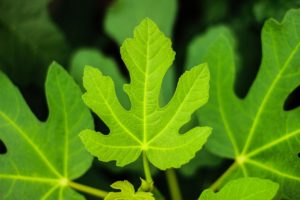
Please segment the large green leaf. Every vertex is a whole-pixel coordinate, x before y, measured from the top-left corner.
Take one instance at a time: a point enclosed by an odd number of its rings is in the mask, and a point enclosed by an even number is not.
[[[256,78],[251,87],[245,99],[239,99],[234,92],[235,67],[233,38],[228,30],[224,28],[213,29],[202,37],[196,39],[190,47],[188,62],[190,67],[195,63],[207,61],[211,71],[211,97],[207,106],[200,110],[200,121],[213,127],[214,133],[208,143],[208,149],[221,156],[234,159],[234,163],[230,170],[234,176],[252,176],[263,177],[274,180],[282,185],[281,191],[287,199],[300,199],[300,193],[298,189],[300,185],[299,145],[300,133],[300,112],[299,108],[284,112],[283,106],[286,99],[289,95],[300,83],[300,10],[292,10],[287,13],[282,24],[272,19],[265,23],[262,33],[262,44],[263,54],[262,63]]]
[[[49,16],[47,11],[49,0],[31,0],[27,1],[19,0],[1,0],[0,7],[0,64],[1,69],[5,71],[11,77],[20,83],[26,83],[34,81],[39,81],[43,80],[46,70],[50,63],[54,60],[61,62],[65,61],[68,50],[66,42],[56,26],[54,25]],[[38,75],[33,80],[32,74]]]
[[[7,147],[7,153],[0,156],[0,199],[63,199],[83,199],[83,197],[68,187],[69,181],[78,178],[88,169],[91,164],[92,158],[85,150],[78,136],[79,131],[86,128],[93,128],[91,114],[80,99],[81,93],[79,88],[68,74],[58,64],[54,63],[50,66],[46,82],[46,95],[50,113],[46,122],[40,122],[32,113],[20,93],[4,74],[0,73],[0,138]]]
[[[218,193],[214,193],[213,190],[209,189],[203,191],[199,199],[200,200],[272,200],[275,196],[278,190],[279,186],[278,184],[271,181],[257,178],[242,178],[235,180],[231,181],[224,186]]]
[[[192,113],[206,102],[208,98],[208,86],[209,74],[206,64],[199,65],[184,74],[180,79],[175,93],[171,101],[164,107],[159,107],[159,95],[164,75],[173,61],[175,54],[171,47],[171,41],[164,36],[150,19],[146,19],[134,30],[134,39],[127,39],[123,44],[121,48],[121,55],[129,71],[131,79],[130,84],[125,85],[124,89],[130,98],[131,106],[130,110],[124,109],[120,104],[116,96],[114,84],[111,78],[103,75],[99,70],[88,66],[85,70],[84,79],[84,86],[87,91],[83,97],[85,102],[106,124],[110,130],[110,135],[104,135],[91,130],[83,131],[80,135],[86,147],[92,154],[97,156],[102,161],[107,161],[116,160],[118,166],[123,166],[135,161],[140,155],[143,152],[152,163],[158,168],[163,169],[174,167],[178,167],[189,161],[205,142],[210,133],[211,129],[207,127],[196,127],[188,131],[184,134],[178,134],[179,130],[184,124],[188,122]]]
[[[171,36],[173,25],[175,19],[177,8],[177,4],[176,0],[145,0],[141,1],[131,0],[116,0],[108,10],[105,21],[105,27],[108,33],[120,44],[127,38],[130,37],[135,26],[146,17],[153,19],[167,36]]]

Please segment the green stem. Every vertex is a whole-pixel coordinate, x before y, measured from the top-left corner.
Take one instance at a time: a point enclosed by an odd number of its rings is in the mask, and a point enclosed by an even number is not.
[[[214,192],[215,191],[219,190],[221,186],[222,186],[224,181],[231,175],[231,173],[235,171],[238,166],[238,164],[239,163],[235,162],[218,178],[210,187],[210,190],[211,188]]]
[[[68,186],[70,186],[72,188],[77,190],[94,196],[99,197],[104,199],[105,197],[108,193],[105,191],[98,189],[88,186],[84,185],[74,182],[70,181],[69,183],[68,181]]]
[[[174,200],[182,200],[181,194],[179,186],[177,179],[175,170],[173,169],[169,169],[164,173],[166,173],[167,183],[168,181],[169,190],[171,195],[171,199]]]
[[[152,180],[150,168],[148,160],[146,156],[146,154],[147,153],[143,152],[143,162],[144,170],[146,181],[150,184],[154,183],[153,182],[153,178]]]

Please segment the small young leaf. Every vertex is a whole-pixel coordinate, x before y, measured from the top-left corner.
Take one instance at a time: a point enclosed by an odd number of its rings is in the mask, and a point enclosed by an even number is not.
[[[106,135],[100,134],[92,130],[84,130],[80,135],[83,142],[88,150],[102,161],[106,161],[116,160],[118,166],[123,166],[133,162],[144,152],[152,164],[161,169],[173,167],[179,167],[190,160],[206,141],[211,131],[210,127],[197,127],[190,130],[183,134],[179,134],[179,129],[189,120],[192,113],[206,102],[208,98],[208,91],[209,71],[205,64],[199,65],[184,74],[180,79],[175,93],[172,99],[165,107],[161,108],[158,103],[162,80],[173,60],[175,55],[171,47],[171,41],[164,36],[150,19],[145,19],[135,30],[133,39],[127,39],[123,44],[121,48],[121,54],[130,74],[131,82],[123,87],[131,100],[131,109],[127,110],[122,107],[117,99],[113,82],[110,77],[105,76],[97,69],[90,67],[86,67],[84,75],[84,86],[87,91],[83,97],[85,102],[106,124],[110,129],[110,134]]]
[[[46,82],[46,95],[50,113],[46,122],[40,122],[32,113],[22,97],[20,93],[4,74],[0,73],[0,138],[7,147],[7,153],[0,156],[0,199],[6,199],[10,200],[21,199],[27,200],[36,199],[83,199],[83,197],[68,187],[68,182],[79,177],[88,169],[92,162],[92,158],[85,150],[78,136],[79,131],[86,128],[93,128],[93,122],[90,113],[83,103],[80,97],[81,93],[79,88],[65,70],[54,62],[50,67]]]
[[[235,68],[234,45],[232,36],[226,28],[220,28],[209,31],[206,35],[195,40],[190,47],[188,65],[205,61],[209,64],[212,77],[210,99],[208,105],[199,111],[200,121],[214,127],[214,133],[207,144],[209,150],[223,157],[231,158],[235,160],[231,178],[243,176],[253,176],[271,179],[281,184],[280,194],[290,199],[300,199],[300,168],[298,155],[300,135],[300,113],[298,108],[288,111],[284,111],[284,102],[291,92],[300,85],[300,10],[291,10],[286,15],[281,24],[273,19],[268,20],[265,24],[262,33],[262,47],[263,51],[262,62],[258,74],[245,99],[239,99],[234,92]]]
[[[203,191],[199,199],[200,200],[272,200],[275,196],[279,188],[278,184],[271,181],[265,179],[253,178],[242,178],[235,180],[231,181],[224,186],[219,192],[215,193],[210,189]]]
[[[111,186],[112,188],[122,190],[119,192],[110,192],[105,198],[105,200],[114,200],[118,199],[123,200],[154,200],[153,194],[149,192],[147,192],[139,191],[135,192],[134,186],[129,182],[126,180],[122,181],[118,181],[112,184]]]

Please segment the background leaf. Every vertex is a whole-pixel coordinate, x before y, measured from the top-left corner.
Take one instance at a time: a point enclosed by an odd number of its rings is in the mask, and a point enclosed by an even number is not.
[[[91,165],[92,158],[85,150],[79,139],[78,135],[79,131],[85,128],[93,128],[92,119],[90,113],[83,103],[80,97],[81,93],[79,88],[68,74],[58,64],[53,63],[49,70],[46,83],[46,95],[50,113],[46,122],[39,121],[32,113],[20,93],[4,74],[0,74],[0,138],[7,147],[7,153],[0,156],[0,199],[7,199],[84,199],[83,197],[68,187],[68,182],[81,176]]]
[[[293,0],[287,1],[281,0],[269,1],[263,0],[259,0],[255,2],[254,9],[253,8],[254,14],[255,16],[258,21],[263,21],[271,17],[276,19],[279,20],[284,17],[285,14],[288,9],[292,8],[296,8],[300,6],[300,1],[298,0]]]
[[[155,21],[163,32],[168,36],[171,36],[171,32],[176,14],[177,6],[176,0],[146,0],[142,1],[128,0],[116,0],[111,7],[110,7],[106,16],[105,25],[106,30],[120,45],[127,38],[132,35],[132,31],[136,25],[146,17],[148,17]],[[126,26],[123,25],[126,24]]]
[[[1,46],[0,51],[0,68],[4,71],[17,82],[23,84],[28,84],[34,82],[41,82],[43,79],[48,65],[54,60],[61,62],[65,62],[68,55],[68,47],[64,37],[53,23],[50,18],[47,10],[48,0],[32,0],[28,1],[16,0],[1,0],[0,7],[0,42]],[[32,78],[32,74],[36,75],[34,79]]]
[[[233,91],[235,69],[234,54],[234,46],[229,31],[223,28],[216,29],[209,32],[203,37],[196,39],[190,47],[189,66],[196,62],[208,61],[212,75],[211,88],[211,97],[208,105],[200,111],[200,121],[213,127],[215,131],[208,143],[208,149],[221,156],[234,159],[232,177],[247,176],[255,176],[272,179],[282,184],[281,193],[287,199],[296,199],[300,197],[296,189],[299,185],[300,176],[298,163],[299,159],[297,155],[299,151],[299,109],[284,111],[283,106],[286,99],[289,95],[300,83],[299,71],[300,59],[300,10],[293,10],[288,12],[281,24],[271,19],[266,22],[262,32],[263,58],[259,72],[245,99],[239,99]]]

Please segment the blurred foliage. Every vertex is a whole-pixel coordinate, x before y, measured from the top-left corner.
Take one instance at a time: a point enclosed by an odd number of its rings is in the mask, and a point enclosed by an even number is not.
[[[1,46],[0,51],[0,63],[1,69],[5,71],[15,81],[22,84],[26,84],[33,82],[41,81],[46,71],[46,68],[54,59],[61,63],[65,63],[68,58],[68,47],[65,41],[64,36],[50,19],[48,15],[47,6],[49,2],[46,0],[32,0],[28,1],[16,0],[0,0],[0,42]]]
[[[273,18],[278,20],[282,19],[286,11],[291,8],[295,8],[300,6],[300,0],[275,0],[271,1],[265,0],[259,0],[254,6],[254,14],[257,20],[257,21],[262,22],[265,20],[269,18]]]
[[[176,15],[177,5],[176,0],[145,0],[141,1],[131,0],[116,0],[108,9],[107,15],[105,21],[105,27],[107,32],[120,44],[127,38],[131,36],[134,28],[143,18],[148,17],[157,22],[157,24],[166,35],[167,36],[171,36],[172,32],[172,29]]]
[[[183,72],[185,63],[188,46],[194,38],[208,29],[220,24],[228,26],[237,38],[236,48],[239,53],[237,74],[241,77],[235,84],[237,94],[241,97],[245,96],[256,74],[261,58],[260,34],[264,19],[272,17],[280,20],[284,13],[291,8],[296,8],[300,6],[300,0],[260,0],[248,1],[226,0],[192,0],[188,1],[178,0],[87,0],[83,1],[65,0],[0,0],[0,68],[19,86],[31,108],[40,116],[46,116],[48,112],[44,100],[42,85],[48,64],[54,60],[65,66],[69,66],[70,73],[81,86],[82,69],[86,65],[91,65],[100,69],[106,74],[112,76],[115,81],[118,95],[124,105],[129,108],[128,98],[122,90],[122,84],[128,80],[128,73],[120,59],[119,46],[125,38],[132,35],[133,28],[145,17],[149,17],[154,20],[165,33],[172,38],[174,49],[177,53],[175,61],[175,70],[168,73],[162,92],[162,104],[165,104],[172,95],[175,87],[175,79]],[[219,174],[225,165],[220,165],[221,159],[203,150],[187,165],[183,166],[180,177],[181,181],[191,180],[198,184],[182,185],[184,195],[192,191],[198,191]],[[105,182],[113,183],[116,179],[116,169],[112,169],[113,162],[105,165],[97,163],[82,181],[88,183],[90,178],[105,177]],[[128,179],[135,179],[134,183],[138,185],[139,179],[133,175],[137,168],[141,171],[141,164],[136,165],[124,170],[117,169],[121,176]],[[161,173],[157,173],[157,179],[158,185],[164,185],[165,180]],[[199,177],[199,171],[203,172],[206,167],[212,167],[211,171],[203,177]],[[104,125],[99,121],[95,121],[96,125],[100,130]]]

